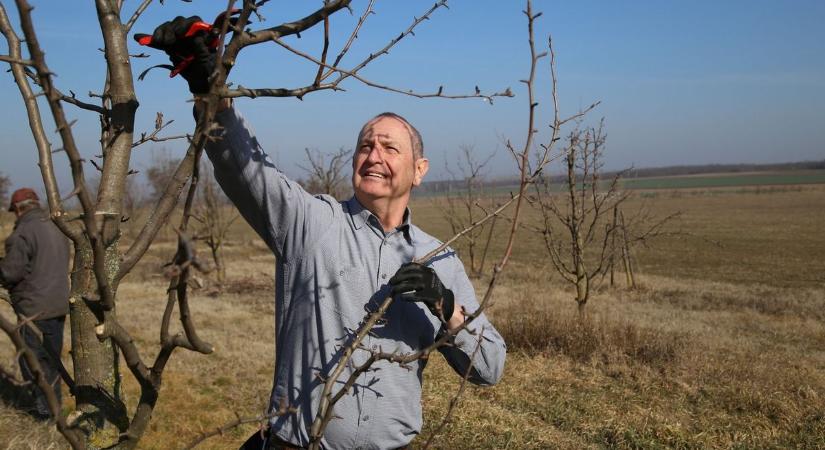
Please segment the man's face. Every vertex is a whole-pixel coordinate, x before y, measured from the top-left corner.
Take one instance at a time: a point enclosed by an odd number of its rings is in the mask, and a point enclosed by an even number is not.
[[[415,159],[410,134],[404,123],[394,118],[382,117],[368,125],[363,134],[353,157],[353,175],[352,180],[357,199],[366,205],[377,200],[393,200],[408,197],[412,187],[420,184],[428,168],[428,161],[424,158]]]

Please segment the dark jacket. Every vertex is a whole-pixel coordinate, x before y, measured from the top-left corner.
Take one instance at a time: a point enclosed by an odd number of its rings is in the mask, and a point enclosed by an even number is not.
[[[42,209],[36,208],[23,214],[17,221],[13,233],[5,240],[5,256],[0,262],[0,282],[9,292],[15,312],[27,316],[37,316],[38,320],[65,316],[68,312],[69,283],[68,279],[69,257],[69,247],[67,239],[53,223]]]

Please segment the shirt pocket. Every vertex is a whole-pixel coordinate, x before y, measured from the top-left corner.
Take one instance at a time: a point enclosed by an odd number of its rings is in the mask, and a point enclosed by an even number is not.
[[[364,306],[369,299],[368,289],[365,289],[363,278],[363,269],[353,265],[343,265],[332,263],[324,266],[317,274],[316,294],[318,303],[323,310],[331,311],[345,319],[349,326],[354,326],[362,319],[365,313]]]

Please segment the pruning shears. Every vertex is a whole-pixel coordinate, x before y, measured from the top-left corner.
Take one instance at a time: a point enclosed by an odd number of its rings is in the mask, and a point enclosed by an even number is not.
[[[235,9],[217,15],[213,25],[203,21],[196,21],[190,24],[183,36],[184,39],[192,39],[196,37],[206,35],[206,45],[209,50],[213,50],[217,49],[220,43],[220,34],[223,23],[226,18],[237,13],[241,10]],[[175,56],[181,60],[171,68],[169,78],[174,77],[183,71],[195,60],[195,54],[176,54]],[[153,43],[151,34],[137,33],[133,37],[140,45],[147,46],[165,51],[169,51],[166,47]]]

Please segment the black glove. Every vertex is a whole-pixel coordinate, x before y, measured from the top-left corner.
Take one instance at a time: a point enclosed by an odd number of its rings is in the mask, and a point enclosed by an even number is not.
[[[417,263],[408,263],[403,265],[390,280],[391,292],[392,297],[400,296],[402,300],[421,302],[425,304],[431,313],[446,323],[452,317],[454,310],[454,294],[443,285],[434,271],[430,268]]]
[[[216,62],[216,49],[209,46],[208,41],[215,38],[206,31],[200,31],[189,37],[184,36],[192,25],[203,20],[198,16],[185,17],[177,16],[171,21],[163,23],[154,30],[149,46],[162,50],[169,56],[173,66],[177,67],[186,57],[193,56],[192,61],[179,73],[185,78],[189,85],[189,90],[194,94],[203,94],[209,91],[209,78],[214,70]]]

